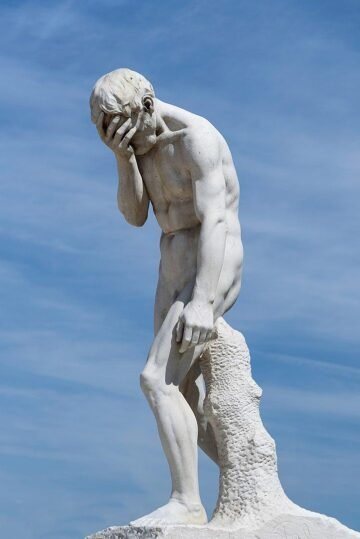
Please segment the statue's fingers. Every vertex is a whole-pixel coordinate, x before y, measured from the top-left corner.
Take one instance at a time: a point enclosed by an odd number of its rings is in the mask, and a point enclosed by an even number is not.
[[[207,335],[207,331],[208,330],[204,329],[200,331],[199,340],[198,339],[198,344],[203,344],[206,340]]]
[[[208,342],[212,340],[212,334],[213,330],[209,330],[208,332],[207,330],[206,337],[205,341]]]
[[[115,116],[111,121],[106,131],[106,140],[109,141],[113,136],[115,132],[119,122],[120,118],[120,116]]]
[[[216,339],[217,339],[218,335],[217,329],[214,326],[214,328],[208,331],[207,334],[206,338],[206,342],[213,341]]]
[[[135,127],[137,130],[139,126],[141,121],[142,121],[144,114],[144,110],[141,110],[138,115],[137,118],[135,125]]]
[[[200,329],[198,328],[194,328],[192,333],[191,346],[194,346],[198,344],[200,335]]]
[[[113,139],[115,145],[119,145],[122,141],[125,134],[130,125],[131,121],[131,118],[129,118],[117,129]]]
[[[210,333],[210,340],[214,340],[218,338],[218,331],[216,327],[217,326],[214,326]]]
[[[96,127],[98,132],[101,139],[104,139],[105,137],[104,126],[103,128],[104,113],[101,111],[96,122]]]
[[[184,326],[184,322],[181,320],[179,320],[176,326],[176,340],[179,344],[181,342],[183,335]]]
[[[183,336],[180,348],[179,349],[180,353],[183,353],[188,349],[192,339],[192,334],[193,330],[191,327],[187,326],[185,326],[183,334]]]
[[[121,145],[124,147],[128,146],[129,143],[132,138],[136,132],[136,126],[135,126],[129,130],[124,136],[120,144]]]

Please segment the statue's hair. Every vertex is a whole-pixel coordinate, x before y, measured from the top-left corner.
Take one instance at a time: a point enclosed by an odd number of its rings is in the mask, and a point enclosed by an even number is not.
[[[122,68],[113,71],[99,78],[95,84],[90,97],[91,119],[95,123],[101,111],[112,114],[119,113],[130,118],[132,111],[140,111],[142,106],[142,99],[144,95],[150,95],[154,97],[154,91],[150,82],[140,74],[127,68]]]

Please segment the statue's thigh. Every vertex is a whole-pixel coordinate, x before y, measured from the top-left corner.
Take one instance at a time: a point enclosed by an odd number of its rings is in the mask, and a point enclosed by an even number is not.
[[[179,385],[183,380],[196,359],[201,353],[203,349],[203,345],[192,348],[183,354],[179,354],[179,345],[176,341],[176,333],[175,329],[181,313],[184,307],[191,298],[193,283],[189,283],[179,295],[169,309],[167,314],[152,344],[145,369],[149,373],[157,378],[160,383]]]
[[[174,298],[175,294],[168,290],[168,287],[165,285],[163,277],[160,274],[159,277],[155,298],[154,315],[154,333],[156,337],[170,309],[174,302]]]

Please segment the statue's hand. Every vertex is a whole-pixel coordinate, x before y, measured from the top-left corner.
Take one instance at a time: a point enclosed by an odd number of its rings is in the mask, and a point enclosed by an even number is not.
[[[180,353],[183,353],[193,346],[204,343],[211,339],[214,326],[214,319],[213,310],[211,304],[192,300],[184,308],[179,318],[176,328],[176,339],[178,343],[181,343],[179,349]]]
[[[138,120],[132,128],[132,119],[128,118],[124,122],[124,118],[118,115],[113,118],[106,129],[104,127],[104,113],[101,112],[96,123],[97,130],[102,141],[114,152],[116,156],[128,159],[134,155],[134,151],[130,143],[130,142],[136,131],[138,126]]]

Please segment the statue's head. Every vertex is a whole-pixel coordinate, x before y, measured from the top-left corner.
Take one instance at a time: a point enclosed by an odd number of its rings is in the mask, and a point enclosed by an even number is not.
[[[135,125],[139,116],[141,116],[136,133],[131,140],[131,144],[136,154],[140,155],[146,153],[156,142],[156,115],[154,109],[154,100],[155,96],[153,88],[150,82],[140,74],[127,68],[121,68],[113,71],[103,76],[96,82],[90,97],[91,117],[92,121],[96,123],[100,113],[104,112],[104,129],[108,126],[111,120],[115,116],[120,116],[119,128],[128,118],[132,118],[132,125]]]

